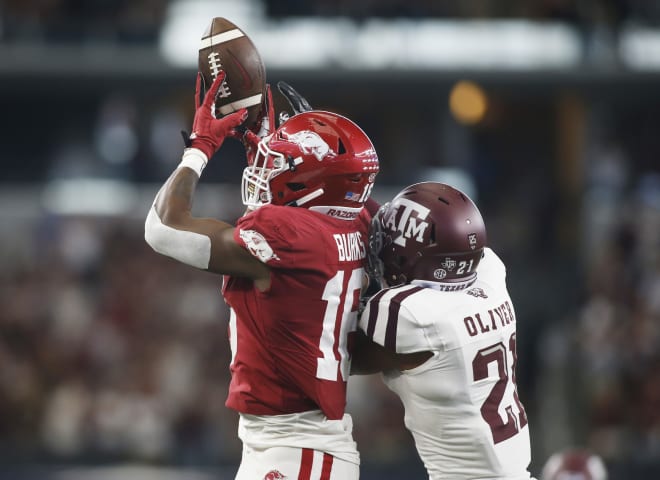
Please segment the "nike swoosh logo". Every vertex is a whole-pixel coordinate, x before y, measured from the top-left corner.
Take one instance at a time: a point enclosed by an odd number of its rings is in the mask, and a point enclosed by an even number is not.
[[[239,60],[234,56],[232,52],[228,52],[231,56],[232,61],[237,68],[241,75],[243,81],[242,88],[249,90],[252,88],[253,84],[252,79]]]

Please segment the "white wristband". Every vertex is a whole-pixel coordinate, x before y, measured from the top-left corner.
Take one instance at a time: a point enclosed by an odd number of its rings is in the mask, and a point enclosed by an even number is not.
[[[196,148],[187,148],[185,150],[180,163],[177,168],[183,167],[187,167],[191,169],[197,173],[198,177],[201,177],[201,174],[207,163],[208,159],[206,155],[200,150]]]

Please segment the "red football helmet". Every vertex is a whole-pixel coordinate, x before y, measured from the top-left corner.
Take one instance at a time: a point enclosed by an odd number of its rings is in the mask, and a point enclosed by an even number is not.
[[[435,182],[423,182],[406,187],[390,202],[382,206],[372,222],[370,233],[370,264],[371,274],[382,278],[391,286],[417,281],[438,283],[445,290],[459,290],[472,284],[476,278],[476,269],[481,259],[486,242],[486,229],[479,210],[467,195],[448,185]]]
[[[553,454],[547,461],[542,471],[541,480],[607,480],[607,473],[605,465],[600,457],[585,450],[579,449],[571,449],[565,451]]]
[[[350,218],[355,217],[370,195],[375,177],[379,170],[378,158],[370,139],[356,124],[341,115],[324,111],[306,111],[298,114],[288,119],[271,135],[264,138],[259,142],[254,159],[243,172],[242,191],[243,203],[250,208],[257,208],[265,204],[301,206],[339,217]]]

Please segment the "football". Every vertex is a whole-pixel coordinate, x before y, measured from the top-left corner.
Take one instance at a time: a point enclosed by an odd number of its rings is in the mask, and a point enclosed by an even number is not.
[[[265,66],[255,45],[245,33],[233,23],[222,17],[214,17],[201,38],[198,59],[198,67],[202,77],[205,92],[222,69],[226,73],[226,77],[218,92],[216,103],[216,116],[226,115],[242,108],[248,108],[248,117],[243,125],[249,128],[257,122],[266,86],[266,77]]]

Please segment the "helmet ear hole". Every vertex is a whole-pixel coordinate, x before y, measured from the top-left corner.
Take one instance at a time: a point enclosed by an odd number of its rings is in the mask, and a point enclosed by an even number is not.
[[[343,142],[340,137],[338,140],[338,152],[336,153],[340,154],[338,155],[345,154],[347,151]]]
[[[434,224],[432,224],[429,232],[429,244],[432,245],[436,244],[436,225]]]
[[[287,183],[286,185],[290,190],[294,191],[298,191],[302,190],[306,188],[306,185],[303,183],[297,183],[293,182],[291,183]]]

